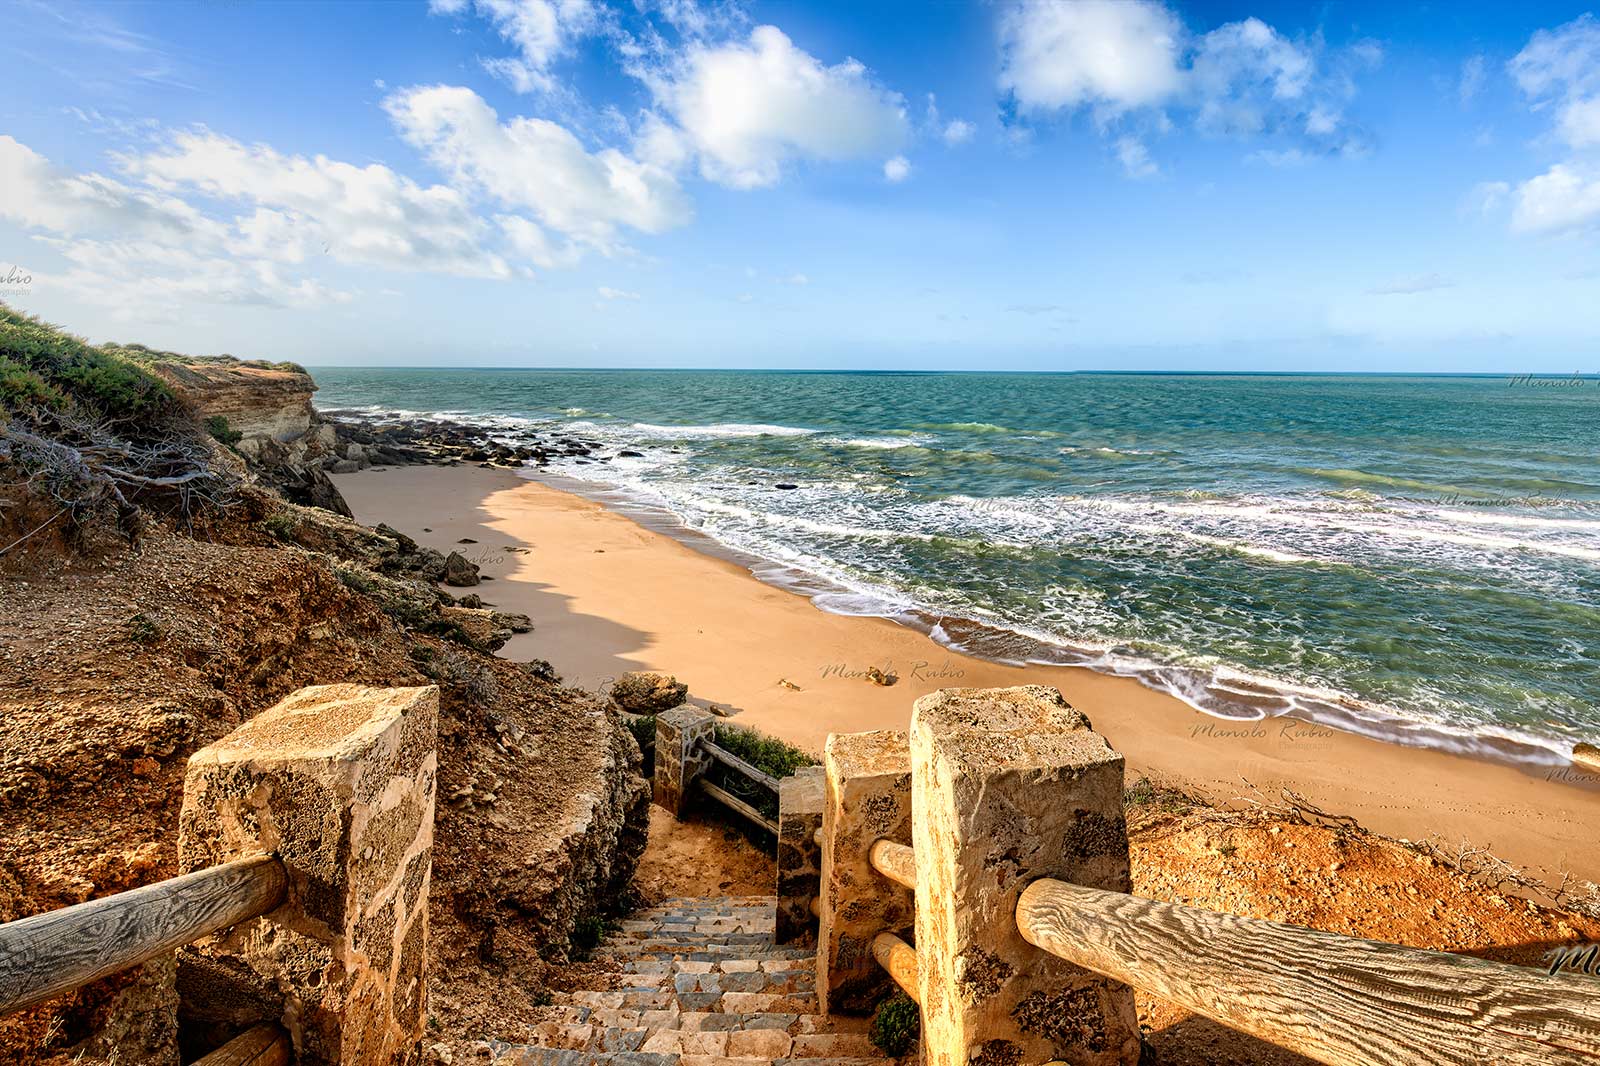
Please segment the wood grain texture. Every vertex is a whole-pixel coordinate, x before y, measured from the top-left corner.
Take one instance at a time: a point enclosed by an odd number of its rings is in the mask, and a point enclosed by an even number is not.
[[[276,1025],[262,1024],[246,1031],[216,1050],[196,1061],[192,1066],[289,1066],[291,1059],[290,1041],[285,1033]]]
[[[779,789],[778,779],[762,771],[753,765],[709,741],[705,741],[703,747],[706,753],[719,762],[777,793]]]
[[[1584,975],[1548,975],[1544,970],[1342,936],[1300,927],[1191,908],[1044,879],[1029,885],[1020,898],[1016,918],[1023,937],[1041,949],[1238,1029],[1333,1066],[1480,1066],[1573,1066],[1600,1062],[1600,981]]]
[[[287,882],[283,865],[272,856],[254,856],[125,892],[0,925],[0,1015],[22,1009],[146,961],[219,930],[270,911],[283,903]]]
[[[757,809],[708,780],[701,779],[697,782],[707,795],[747,818],[775,835],[779,832],[779,826],[760,813]]]
[[[916,950],[895,934],[885,932],[877,935],[872,942],[872,950],[875,959],[890,975],[901,989],[914,1001],[920,1002],[919,979],[919,965]]]
[[[889,879],[914,891],[916,887],[916,872],[914,852],[911,847],[885,839],[878,839],[872,846],[869,852],[869,860],[876,870]]]

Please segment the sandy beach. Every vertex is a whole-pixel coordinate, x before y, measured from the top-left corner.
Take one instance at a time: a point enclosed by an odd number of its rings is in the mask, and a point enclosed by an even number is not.
[[[1126,756],[1129,772],[1202,792],[1217,801],[1260,795],[1277,800],[1288,787],[1322,810],[1352,816],[1372,831],[1415,840],[1434,839],[1451,850],[1467,841],[1549,880],[1564,872],[1600,881],[1600,789],[1445,753],[1397,746],[1296,721],[1223,722],[1131,680],[1068,667],[1008,666],[953,653],[913,630],[888,620],[827,614],[799,595],[762,583],[744,568],[583,498],[499,469],[408,467],[365,470],[334,479],[361,522],[387,522],[430,547],[464,552],[489,579],[476,591],[500,608],[528,613],[536,630],[509,643],[501,654],[514,659],[547,658],[570,684],[597,689],[628,669],[672,672],[689,685],[692,699],[730,709],[735,720],[817,752],[829,733],[907,727],[914,698],[939,688],[1044,684],[1058,688]],[[881,688],[863,676],[872,666],[898,676],[897,684]]]

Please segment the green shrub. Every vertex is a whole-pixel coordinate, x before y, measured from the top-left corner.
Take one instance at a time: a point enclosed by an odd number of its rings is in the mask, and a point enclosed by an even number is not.
[[[636,739],[643,755],[643,773],[648,777],[654,775],[654,750],[656,730],[656,714],[634,714],[624,713],[622,717],[625,725]]]
[[[902,992],[897,991],[879,1003],[869,1030],[869,1040],[888,1056],[899,1057],[907,1053],[920,1034],[920,1016],[917,1004]]]
[[[162,632],[158,624],[153,619],[142,613],[130,617],[127,624],[127,632],[129,639],[146,646],[154,644],[160,640]]]
[[[74,405],[112,421],[141,423],[179,410],[179,401],[167,385],[128,355],[91,345],[33,317],[0,304],[0,405],[11,412],[37,406],[60,410]]]
[[[570,942],[573,955],[580,960],[589,958],[604,940],[609,931],[609,926],[604,916],[596,914],[580,918],[575,924]]]
[[[209,433],[217,440],[225,445],[231,446],[238,443],[242,439],[243,433],[233,429],[226,418],[221,415],[213,415],[206,419],[206,427]]]
[[[781,778],[790,776],[801,768],[816,765],[819,761],[804,751],[785,742],[746,728],[718,724],[715,728],[715,744],[774,777]]]
[[[291,513],[280,511],[269,516],[262,522],[262,526],[266,531],[279,540],[292,541],[299,528],[299,521]],[[365,587],[360,587],[357,583],[363,580],[357,571],[342,567],[336,567],[335,572],[339,579],[348,586],[362,592],[370,592],[370,583]]]

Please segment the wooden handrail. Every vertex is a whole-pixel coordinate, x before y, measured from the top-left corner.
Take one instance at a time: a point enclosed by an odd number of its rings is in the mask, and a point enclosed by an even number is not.
[[[697,781],[706,794],[777,836],[779,827],[777,823],[767,818],[757,809],[706,779],[701,778]]]
[[[195,1062],[192,1066],[290,1066],[291,1046],[287,1035],[276,1025],[262,1024],[246,1031]]]
[[[878,872],[894,882],[914,891],[916,887],[916,874],[914,852],[911,847],[881,838],[874,842],[869,851],[869,861]]]
[[[723,748],[710,741],[702,741],[705,752],[716,760],[776,793],[779,789],[779,780],[768,774]]]
[[[0,925],[0,1015],[22,1009],[146,961],[222,929],[273,910],[284,901],[288,878],[279,859],[262,854],[138,888]]]
[[[890,975],[901,989],[914,1001],[920,1003],[919,962],[916,951],[901,938],[891,933],[885,932],[877,935],[872,942],[872,951],[875,959]]]
[[[1592,1066],[1600,1052],[1600,983],[1593,979],[1344,936],[1296,926],[1197,909],[1045,879],[1029,884],[1020,897],[1015,917],[1022,936],[1036,946],[1069,961],[1331,1066],[1453,1066],[1478,1062],[1507,1066]]]

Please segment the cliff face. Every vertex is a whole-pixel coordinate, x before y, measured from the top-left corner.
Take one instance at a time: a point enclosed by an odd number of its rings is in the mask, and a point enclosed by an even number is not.
[[[316,419],[311,397],[317,386],[305,371],[285,365],[267,366],[219,359],[192,363],[162,363],[151,367],[203,418],[224,417],[232,429],[247,438],[266,437],[284,444],[309,434]]]
[[[348,516],[352,512],[327,476],[325,468],[341,460],[335,428],[320,419],[311,402],[316,386],[310,375],[293,364],[267,364],[219,358],[186,362],[168,361],[152,365],[151,370],[168,383],[202,422],[220,418],[226,421],[226,429],[241,436],[233,445],[257,474],[293,502],[320,507]]]

